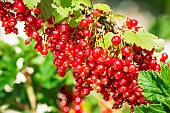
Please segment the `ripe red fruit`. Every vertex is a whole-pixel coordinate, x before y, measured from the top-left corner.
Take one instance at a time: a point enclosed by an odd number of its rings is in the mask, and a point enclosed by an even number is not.
[[[112,65],[113,69],[117,70],[121,70],[123,66],[123,63],[121,59],[117,58],[113,58],[112,61]]]
[[[100,15],[99,11],[97,9],[92,12],[93,17],[96,17]]]
[[[83,29],[83,34],[84,36],[88,36],[89,38],[90,34],[90,30],[86,29],[84,31]]]
[[[64,33],[62,32],[67,33],[69,30],[69,28],[67,24],[61,24],[61,26],[60,24],[58,28],[61,33]]]
[[[30,36],[32,39],[36,39],[35,40],[39,38],[39,33],[37,31],[33,31],[34,32],[31,32]]]
[[[13,17],[9,17],[8,20],[8,25],[11,27],[15,27],[15,26],[17,23],[16,19]]]
[[[35,14],[39,15],[41,12],[42,11],[38,8],[34,8],[33,10]]]
[[[113,75],[115,77],[113,78],[117,80],[122,78],[123,76],[123,71],[115,71]]]
[[[14,11],[22,13],[26,10],[26,7],[24,3],[22,2],[24,1],[19,1],[19,0],[15,2],[13,7]]]
[[[93,22],[93,18],[94,17],[90,16],[87,18],[88,23],[92,23]]]
[[[122,55],[127,56],[129,56],[131,52],[131,51],[130,47],[126,46],[125,46],[123,47],[122,48]]]
[[[160,61],[163,62],[168,59],[168,54],[166,53],[162,53]]]
[[[131,26],[137,26],[138,25],[138,21],[135,19],[131,19]]]
[[[30,43],[31,41],[27,39],[26,41],[25,39],[25,45],[31,44]]]
[[[84,28],[85,27],[89,26],[89,23],[87,19],[82,19],[80,22],[80,26]]]
[[[116,36],[116,35],[112,37],[112,44],[116,46],[120,44],[121,43],[121,39],[120,36]]]
[[[45,48],[43,49],[39,52],[43,55],[47,55],[48,54],[48,50]]]
[[[89,87],[85,87],[82,89],[82,93],[86,96],[90,94],[90,88]]]

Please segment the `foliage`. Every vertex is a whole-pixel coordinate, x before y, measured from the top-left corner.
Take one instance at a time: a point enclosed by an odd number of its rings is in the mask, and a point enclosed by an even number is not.
[[[139,79],[139,84],[143,89],[143,91],[142,91],[147,100],[151,101],[154,103],[146,106],[143,106],[135,107],[135,113],[146,113],[144,112],[150,113],[154,113],[152,112],[159,113],[168,113],[170,110],[170,86],[169,82],[170,78],[170,68],[164,64],[162,62],[161,66],[162,70],[161,70],[160,74],[157,72],[153,72],[147,71],[141,72],[140,71],[138,81]]]
[[[63,105],[62,101],[66,102],[70,100],[66,97],[73,99],[75,96],[86,96],[90,94],[91,90],[95,90],[102,95],[104,100],[110,102],[111,99],[114,100],[113,109],[120,109],[125,101],[131,106],[131,111],[133,111],[133,106],[140,105],[142,106],[135,107],[135,113],[142,113],[146,112],[151,113],[165,113],[170,111],[170,91],[169,78],[170,70],[168,66],[162,63],[160,72],[159,64],[153,54],[153,52],[161,52],[164,48],[164,40],[159,38],[151,33],[145,32],[138,26],[138,21],[135,19],[130,19],[120,14],[112,14],[112,10],[108,5],[99,3],[93,5],[91,0],[36,0],[34,1],[24,0],[22,1],[15,1],[12,8],[7,6],[13,4],[1,1],[2,8],[0,16],[6,34],[13,33],[17,34],[19,29],[15,28],[17,21],[25,21],[24,31],[29,38],[29,39],[25,41],[25,45],[23,39],[19,38],[20,43],[12,47],[2,42],[0,48],[0,106],[7,104],[9,109],[12,109],[23,112],[36,112],[37,105],[40,103],[45,103],[51,108],[50,112],[63,112],[63,109],[73,107],[70,111],[72,112],[76,107],[77,102],[69,104],[69,102]],[[100,106],[106,106],[106,112],[112,112],[107,104],[103,105],[103,102],[97,96],[91,95],[81,101],[83,106],[89,106],[83,109],[93,113],[101,111],[103,107],[99,107],[98,102]],[[169,29],[163,30],[161,29],[168,26],[170,22],[166,21],[170,18],[167,16],[164,18],[159,18],[153,27],[152,32],[158,32],[160,36],[169,37]],[[115,19],[119,20],[119,18],[126,18],[126,22],[120,27]],[[167,54],[163,54],[160,61],[165,63],[168,57]],[[18,81],[19,76],[25,77],[25,81]],[[64,94],[66,98],[60,98],[60,94]],[[89,99],[93,103],[89,105],[90,102],[85,102]],[[76,92],[73,90],[76,84]],[[29,8],[26,13],[26,6]],[[24,46],[31,42],[29,46]],[[22,52],[17,52],[19,48]],[[47,57],[40,56],[39,53],[45,56]],[[149,70],[147,71],[139,72],[142,70]],[[35,48],[38,53],[37,54],[34,50]],[[165,20],[165,24],[161,23]],[[140,104],[147,104],[146,106]],[[31,41],[37,41],[34,43]],[[18,66],[20,62],[22,64]],[[40,12],[38,8],[42,11]]]

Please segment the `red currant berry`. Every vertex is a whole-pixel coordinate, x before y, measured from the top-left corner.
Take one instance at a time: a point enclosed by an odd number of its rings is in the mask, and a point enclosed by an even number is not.
[[[121,43],[121,39],[120,36],[116,36],[116,35],[112,37],[112,44],[116,46],[120,44]]]

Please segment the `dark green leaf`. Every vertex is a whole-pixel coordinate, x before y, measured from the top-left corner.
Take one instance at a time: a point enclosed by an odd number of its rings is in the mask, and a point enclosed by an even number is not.
[[[60,6],[64,8],[67,7],[67,8],[71,7],[72,3],[72,0],[53,0],[54,2],[54,4],[55,2],[57,6]]]
[[[74,12],[73,10],[73,15],[75,15],[75,17],[74,17],[70,20],[69,25],[71,27],[77,27],[78,26],[80,21],[81,21],[82,17],[82,15],[79,10],[75,10]]]
[[[61,0],[53,0],[54,4],[55,2],[57,6],[61,5]]]
[[[144,95],[146,98],[146,99],[155,101],[159,101],[164,98],[169,97],[170,95],[167,90],[168,88],[167,86],[158,75],[158,73],[156,72],[144,71],[146,72],[139,72],[138,81],[139,79],[139,84],[143,89],[143,91],[142,91]]]
[[[40,2],[39,6],[42,12],[40,16],[40,17],[44,19],[45,22],[51,15],[53,11],[52,5],[51,5],[53,2],[53,0],[41,0],[41,4]]]
[[[170,95],[170,68],[163,63],[161,63],[161,78],[168,88],[167,91]]]
[[[135,108],[135,113],[167,113],[165,110],[164,106],[161,104],[150,104],[152,105],[144,106],[145,105],[137,106]]]
[[[168,108],[170,112],[170,97],[167,98],[163,98],[165,99],[160,100],[166,107],[167,105],[167,110]]]

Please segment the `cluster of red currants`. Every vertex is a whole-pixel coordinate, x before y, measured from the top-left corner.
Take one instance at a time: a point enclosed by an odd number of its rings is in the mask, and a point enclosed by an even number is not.
[[[35,8],[32,10],[28,9],[25,4],[24,4],[22,0],[17,0],[12,3],[10,2],[4,2],[0,0],[0,19],[2,23],[2,25],[5,29],[5,34],[8,34],[12,32],[16,34],[18,34],[18,29],[16,27],[17,21],[24,21],[25,23],[25,31],[28,36],[33,36],[33,38],[37,38],[35,36],[35,31],[38,31],[43,23],[43,19],[39,18],[35,18],[36,14],[38,16],[40,13],[41,12],[40,9],[36,8]],[[32,16],[32,12],[33,10],[34,14]],[[28,40],[27,43],[29,43]]]
[[[101,10],[95,9],[89,14],[85,13],[83,18],[80,22],[80,25],[74,28],[69,27],[69,25],[64,23],[55,23],[55,17],[51,16],[47,21],[48,26],[45,28],[41,28],[44,23],[42,18],[39,18],[40,10],[41,9],[35,8],[32,10],[28,9],[24,4],[22,0],[17,0],[13,3],[0,1],[0,19],[5,29],[6,34],[13,32],[17,34],[17,28],[14,28],[18,21],[25,21],[25,25],[24,30],[27,35],[31,38],[27,40],[26,39],[25,44],[29,44],[31,40],[36,40],[35,49],[43,55],[47,55],[50,50],[54,57],[54,64],[58,71],[58,75],[63,78],[66,74],[66,71],[70,68],[74,70],[73,75],[76,81],[76,96],[80,97],[84,95],[89,95],[91,90],[95,90],[103,95],[105,101],[107,101],[111,99],[115,102],[113,106],[114,110],[120,108],[125,101],[131,106],[133,112],[133,106],[144,104],[146,105],[148,102],[142,94],[142,88],[138,84],[138,72],[145,70],[156,70],[161,71],[160,65],[157,61],[156,57],[153,57],[154,49],[150,51],[143,49],[139,46],[135,44],[131,45],[125,42],[120,35],[125,30],[131,30],[138,33],[138,21],[134,19],[128,19],[122,29],[118,29],[119,31],[115,31],[115,23],[109,20],[107,13]],[[103,48],[98,46],[98,41],[103,38],[103,35],[109,32],[115,33],[111,41],[113,45],[108,48]],[[62,108],[65,112],[70,109],[66,106],[66,102],[61,101]],[[168,57],[166,53],[163,53],[160,61],[165,62]],[[42,31],[42,37],[40,34],[40,28]],[[76,106],[75,104],[75,108],[81,108]]]

